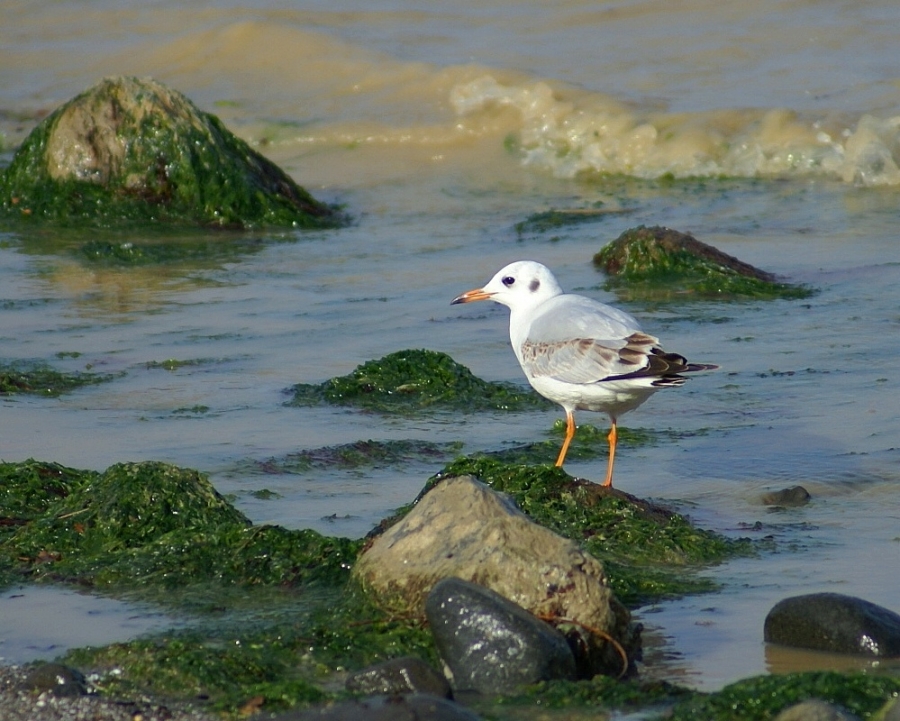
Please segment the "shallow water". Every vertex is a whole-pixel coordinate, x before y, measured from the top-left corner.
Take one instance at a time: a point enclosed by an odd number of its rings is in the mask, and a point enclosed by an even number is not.
[[[23,138],[39,116],[108,73],[153,75],[217,114],[323,200],[343,203],[357,221],[347,229],[317,233],[247,234],[238,249],[209,260],[142,268],[97,268],[73,252],[86,239],[59,233],[0,233],[0,347],[3,360],[40,359],[63,369],[125,374],[119,379],[56,398],[0,398],[0,458],[11,462],[33,457],[96,470],[124,460],[161,460],[201,469],[254,520],[357,537],[416,493],[442,460],[369,470],[267,476],[253,464],[301,450],[368,439],[460,440],[465,453],[543,438],[560,412],[386,417],[351,410],[284,407],[284,388],[347,373],[360,363],[406,347],[442,350],[487,379],[522,381],[506,337],[506,310],[498,307],[449,307],[449,300],[520,256],[548,263],[565,287],[623,305],[671,349],[721,367],[623,417],[623,427],[681,431],[679,439],[620,453],[616,485],[636,494],[668,501],[706,526],[734,535],[775,536],[779,551],[707,571],[723,585],[722,592],[638,610],[649,636],[645,674],[710,689],[749,674],[809,667],[823,659],[780,654],[762,644],[762,619],[786,595],[834,589],[896,608],[900,574],[896,385],[893,375],[900,328],[896,223],[900,89],[891,61],[900,7],[888,2],[834,3],[767,1],[743,7],[709,2],[430,3],[426,11],[395,3],[308,2],[301,11],[276,3],[55,3],[52,24],[40,4],[0,0],[0,127],[7,149]],[[676,227],[746,261],[822,291],[807,301],[627,303],[606,292],[589,258],[624,229],[640,224]],[[596,205],[623,212],[547,235],[517,234],[513,225],[535,211]],[[775,513],[760,505],[760,493],[800,483],[814,495],[805,508]],[[571,474],[600,479],[605,459],[569,464]],[[172,358],[199,362],[170,371],[149,364]],[[677,183],[652,182],[659,174],[711,176]],[[629,174],[632,180],[592,176],[597,169]],[[604,419],[581,413],[579,421],[602,424]],[[65,611],[77,625],[79,603]]]
[[[0,594],[0,664],[17,665],[36,660],[51,660],[70,648],[91,645],[102,645],[173,626],[175,621],[154,609],[144,605],[126,603],[112,599],[56,587],[31,585],[7,590]]]

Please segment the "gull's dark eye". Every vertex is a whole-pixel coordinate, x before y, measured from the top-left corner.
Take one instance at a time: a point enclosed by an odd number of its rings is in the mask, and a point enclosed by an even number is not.
[[[502,279],[502,283],[507,287],[511,287],[515,282],[515,278],[511,276],[507,276],[503,278]]]

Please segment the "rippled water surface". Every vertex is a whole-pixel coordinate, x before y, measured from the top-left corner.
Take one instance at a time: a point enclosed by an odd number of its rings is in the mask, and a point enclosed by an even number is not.
[[[355,222],[341,231],[208,236],[224,249],[207,260],[137,268],[100,267],[78,256],[84,234],[0,231],[0,361],[41,360],[61,369],[122,374],[113,381],[52,399],[17,396],[0,399],[0,458],[10,462],[32,457],[95,470],[123,460],[161,460],[201,469],[254,520],[356,537],[415,494],[444,460],[421,460],[382,468],[271,475],[258,464],[297,451],[369,439],[461,441],[464,453],[544,438],[560,412],[389,417],[345,409],[285,407],[285,387],[321,381],[398,349],[423,347],[446,352],[484,378],[523,382],[506,337],[507,311],[499,307],[448,305],[459,292],[480,285],[509,260],[532,258],[549,264],[565,288],[624,306],[673,351],[722,366],[622,418],[623,427],[681,431],[677,440],[621,451],[616,483],[629,492],[668,501],[706,526],[731,534],[775,538],[778,552],[708,570],[724,590],[637,611],[648,630],[646,674],[709,689],[750,674],[836,662],[802,655],[786,658],[762,644],[762,621],[770,606],[785,596],[821,590],[839,590],[897,609],[900,571],[896,362],[900,335],[897,160],[900,91],[892,61],[900,8],[893,3],[762,2],[744,6],[708,2],[431,3],[425,10],[400,3],[310,2],[301,9],[275,3],[54,3],[52,14],[42,4],[0,1],[0,125],[5,160],[41,115],[107,74],[153,75],[219,116],[320,198],[345,205]],[[638,224],[675,227],[746,261],[821,291],[804,301],[633,303],[608,293],[589,259],[602,245]],[[535,211],[596,205],[622,212],[553,233],[519,235],[513,226]],[[812,504],[774,513],[759,502],[762,492],[799,483],[813,493]],[[600,479],[605,459],[567,465],[571,474]],[[145,242],[145,236],[100,235],[115,242]],[[169,359],[195,361],[169,371],[155,363]],[[0,614],[12,613],[9,596],[0,598]],[[76,602],[67,607],[75,623],[83,612]]]

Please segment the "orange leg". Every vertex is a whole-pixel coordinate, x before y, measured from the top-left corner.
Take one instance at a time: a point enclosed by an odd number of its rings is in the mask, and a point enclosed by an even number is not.
[[[611,428],[608,435],[609,449],[608,466],[605,480],[602,485],[605,487],[612,487],[612,482],[615,454],[617,442],[617,423],[615,418],[611,418]]]
[[[566,419],[567,425],[565,438],[561,449],[555,464],[556,467],[562,467],[568,448],[575,434],[576,429],[574,419],[574,415],[572,411],[566,409]]]

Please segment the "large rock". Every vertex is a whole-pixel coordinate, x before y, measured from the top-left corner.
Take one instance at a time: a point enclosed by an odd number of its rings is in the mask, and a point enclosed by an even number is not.
[[[765,641],[789,646],[830,652],[880,657],[900,657],[900,615],[862,599],[835,593],[816,593],[784,599],[774,606],[765,619],[764,630]]]
[[[428,592],[442,579],[455,577],[485,586],[538,616],[553,619],[567,618],[587,629],[595,629],[616,639],[626,650],[635,651],[638,641],[627,611],[614,599],[601,563],[581,550],[576,544],[530,521],[506,496],[469,477],[447,478],[432,488],[404,518],[375,539],[354,565],[353,576],[386,608],[400,612],[422,613]],[[591,648],[589,668],[595,672],[605,668],[621,670],[622,660],[607,644],[600,644],[601,654]]]
[[[552,626],[487,588],[456,578],[440,580],[426,600],[426,615],[447,675],[456,691],[476,691],[487,694],[512,693],[518,687],[555,679],[576,680],[576,665],[574,655],[564,635]]]
[[[153,80],[111,76],[57,109],[40,123],[19,148],[9,167],[0,174],[0,218],[111,225],[123,222],[163,222],[222,227],[245,227],[263,225],[298,227],[323,227],[336,225],[339,217],[331,208],[315,200],[278,167],[230,133],[217,117],[200,111],[185,96]]]
[[[691,235],[667,228],[638,226],[624,232],[594,255],[593,264],[608,275],[607,287],[627,298],[682,298],[686,296],[717,299],[750,297],[756,299],[779,298],[805,298],[813,294],[813,289],[800,285],[779,282],[776,276],[744,262],[696,239]]]

